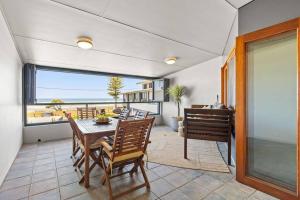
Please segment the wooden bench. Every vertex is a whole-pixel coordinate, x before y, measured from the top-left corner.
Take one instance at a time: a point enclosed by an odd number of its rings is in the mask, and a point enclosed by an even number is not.
[[[209,109],[189,108],[185,108],[184,111],[184,158],[187,159],[187,139],[194,139],[215,141],[224,142],[228,142],[228,164],[231,165],[231,137],[232,111],[227,109]]]

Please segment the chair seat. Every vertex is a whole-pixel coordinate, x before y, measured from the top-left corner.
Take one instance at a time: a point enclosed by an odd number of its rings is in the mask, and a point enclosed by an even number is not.
[[[145,154],[141,151],[136,151],[131,153],[127,153],[123,155],[117,156],[112,159],[112,147],[108,142],[107,140],[103,139],[102,138],[100,142],[103,147],[103,149],[109,158],[109,159],[111,163],[115,163],[127,160],[131,160],[132,159],[141,157],[141,156]]]
[[[139,158],[145,154],[141,151],[137,151],[139,152],[135,152],[127,154],[120,156],[114,157],[114,158],[112,162],[115,163],[123,161],[130,160],[137,158]]]
[[[99,139],[97,140],[88,147],[91,149],[99,149],[100,148],[102,144],[101,143],[103,139]]]

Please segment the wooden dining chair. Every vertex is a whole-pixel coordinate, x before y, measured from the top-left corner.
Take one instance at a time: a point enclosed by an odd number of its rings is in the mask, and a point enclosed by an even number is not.
[[[97,114],[97,110],[96,107],[79,107],[81,108],[77,108],[77,115],[79,119],[91,119],[95,118]]]
[[[124,108],[119,115],[118,119],[123,120],[127,120],[129,116],[130,112],[130,110],[126,108]]]
[[[149,113],[150,112],[140,110],[136,110],[138,111],[135,113],[134,119],[137,120],[142,119],[146,119]]]
[[[75,160],[74,165],[75,166],[76,166],[83,154],[82,155],[82,151],[80,157],[78,158],[80,159],[76,158],[76,154],[80,151],[80,146],[82,142],[81,143],[80,135],[79,135],[77,130],[76,128],[76,124],[70,113],[66,113],[66,116],[71,127],[73,135],[73,142],[72,155],[71,157]]]
[[[128,193],[143,187],[151,188],[146,174],[144,169],[144,165],[143,158],[145,154],[147,147],[150,134],[154,118],[147,118],[149,119],[137,120],[127,120],[125,121],[119,120],[115,134],[114,139],[113,145],[111,145],[104,140],[102,142],[103,150],[101,155],[102,159],[102,165],[105,171],[105,174],[102,178],[102,182],[104,185],[106,181],[107,184],[110,200],[124,195]],[[140,168],[145,182],[142,184],[115,195],[113,195],[110,179],[129,173],[132,175],[138,167]],[[112,175],[112,169],[121,166],[128,165],[130,164],[134,164],[134,166],[131,170],[114,175]],[[105,157],[108,160],[105,163]]]
[[[98,166],[102,167],[101,156],[100,158],[101,151],[101,147],[102,149],[101,143],[103,139],[99,139],[92,143],[90,146],[86,147],[84,145],[84,136],[83,134],[72,117],[68,115],[68,119],[70,123],[72,129],[75,133],[76,136],[78,140],[77,142],[80,149],[81,153],[80,157],[74,162],[75,171],[81,172],[81,170],[80,169],[83,164],[85,159],[85,155],[84,153],[87,147],[90,151],[90,156],[93,160],[94,161],[91,166],[90,165],[89,171],[93,170],[93,169],[96,165],[100,165]],[[81,179],[80,179],[79,183],[82,183],[84,179],[84,176],[89,176],[89,174],[83,174]]]

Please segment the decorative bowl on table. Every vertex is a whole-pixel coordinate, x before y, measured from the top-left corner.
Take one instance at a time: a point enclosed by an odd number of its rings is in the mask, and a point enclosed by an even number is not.
[[[109,124],[111,121],[110,117],[112,116],[108,114],[101,114],[96,116],[96,121],[95,119],[96,124]]]

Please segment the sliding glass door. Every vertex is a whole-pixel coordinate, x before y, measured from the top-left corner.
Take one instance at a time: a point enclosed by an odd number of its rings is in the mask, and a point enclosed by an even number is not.
[[[298,107],[299,103],[298,98],[299,73],[298,68],[298,29],[299,19],[294,20],[239,37],[237,40],[237,103],[236,124],[237,128],[236,132],[237,136],[237,179],[242,182],[265,192],[269,193],[282,199],[298,199],[298,141]]]

